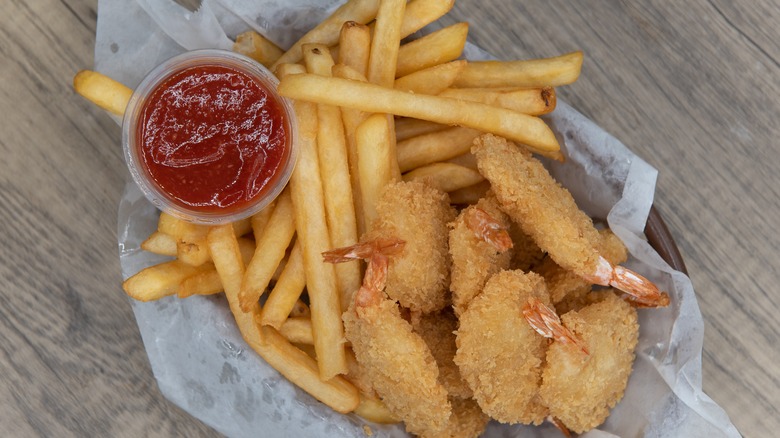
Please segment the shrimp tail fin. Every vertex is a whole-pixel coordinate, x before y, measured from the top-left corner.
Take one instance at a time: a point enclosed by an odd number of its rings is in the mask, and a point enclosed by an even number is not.
[[[547,306],[535,297],[531,297],[523,308],[523,315],[531,327],[541,335],[559,342],[573,345],[579,348],[584,354],[589,355],[586,345],[579,337],[561,323],[560,319],[554,310]]]

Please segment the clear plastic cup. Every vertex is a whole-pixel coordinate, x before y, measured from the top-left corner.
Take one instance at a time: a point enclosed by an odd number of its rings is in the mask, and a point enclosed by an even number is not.
[[[276,93],[278,81],[274,75],[264,67],[250,58],[230,51],[211,49],[191,51],[174,57],[157,66],[146,76],[135,90],[129,102],[123,119],[122,132],[122,140],[126,163],[135,182],[150,202],[163,211],[183,220],[199,224],[214,225],[240,220],[260,211],[278,196],[289,181],[297,158],[296,135],[297,124],[291,102]],[[139,123],[143,123],[143,112],[147,101],[158,87],[174,75],[190,68],[213,65],[234,69],[249,76],[255,80],[279,103],[286,133],[285,151],[280,164],[267,184],[257,195],[239,208],[228,208],[223,211],[218,210],[207,211],[189,206],[175,198],[156,183],[142,157]]]

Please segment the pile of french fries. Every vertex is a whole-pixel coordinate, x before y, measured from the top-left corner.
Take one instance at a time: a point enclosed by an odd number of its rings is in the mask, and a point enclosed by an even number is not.
[[[348,369],[352,358],[345,340],[341,316],[363,280],[359,262],[334,265],[323,262],[322,252],[357,243],[376,216],[376,204],[385,186],[396,180],[422,180],[450,194],[453,204],[475,203],[489,188],[469,151],[474,139],[484,131],[501,135],[547,157],[563,160],[555,135],[539,116],[555,110],[555,87],[576,81],[582,64],[581,51],[553,58],[524,61],[471,62],[460,59],[468,34],[468,23],[454,24],[410,42],[402,41],[451,10],[453,0],[350,0],[285,51],[252,30],[238,36],[234,49],[270,68],[280,79],[279,94],[293,99],[298,125],[299,160],[288,186],[270,206],[248,219],[220,226],[195,225],[161,213],[158,228],[142,245],[143,250],[174,257],[171,261],[147,268],[123,282],[123,289],[133,298],[145,302],[176,294],[180,298],[224,292],[243,338],[264,360],[297,385],[338,412],[355,412],[374,422],[397,422],[380,401],[360,392]],[[127,88],[95,72],[80,72],[73,83],[78,92],[102,107],[121,116],[130,94]]]

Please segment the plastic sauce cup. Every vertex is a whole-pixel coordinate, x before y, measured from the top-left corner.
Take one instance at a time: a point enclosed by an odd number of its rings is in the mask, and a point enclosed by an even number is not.
[[[195,223],[214,225],[243,219],[261,210],[277,197],[290,179],[297,158],[296,137],[296,120],[290,101],[275,93],[278,81],[265,67],[242,55],[222,50],[197,50],[173,57],[153,69],[133,92],[123,119],[122,140],[127,164],[134,180],[145,195],[156,207],[178,218]]]

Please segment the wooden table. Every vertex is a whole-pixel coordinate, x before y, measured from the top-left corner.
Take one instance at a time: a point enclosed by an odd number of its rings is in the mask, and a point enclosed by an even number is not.
[[[606,129],[660,170],[656,203],[679,244],[695,286],[706,327],[703,357],[704,390],[727,411],[744,436],[771,436],[780,429],[780,323],[777,316],[780,185],[777,140],[780,136],[780,4],[777,0],[668,2],[461,0],[445,21],[471,21],[471,40],[503,59],[549,56],[580,48],[587,54],[581,79],[560,91],[561,97]],[[102,112],[74,94],[70,84],[75,71],[92,66],[97,0],[7,0],[0,21],[0,151],[0,293],[0,429],[8,436],[211,436],[215,433],[164,399],[157,388],[128,302],[121,290],[116,243],[116,210],[125,179],[119,127]]]

